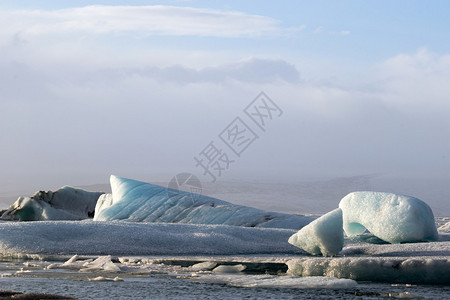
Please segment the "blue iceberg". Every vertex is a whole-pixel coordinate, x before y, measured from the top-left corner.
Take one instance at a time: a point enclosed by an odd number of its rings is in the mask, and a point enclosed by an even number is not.
[[[219,224],[251,227],[274,228],[299,229],[313,221],[312,217],[271,212],[249,207],[233,204],[207,196],[185,192],[134,180],[111,175],[110,181],[112,191],[111,195],[106,194],[101,196],[97,203],[94,221],[103,221],[122,220],[140,222],[180,223],[193,224]]]
[[[359,235],[368,230],[373,234],[381,239],[390,243],[418,242],[423,241],[438,241],[438,235],[432,210],[426,203],[416,198],[410,196],[379,192],[371,192],[354,192],[347,195],[340,201],[339,206],[342,210],[343,214],[343,226],[345,233],[349,236]]]

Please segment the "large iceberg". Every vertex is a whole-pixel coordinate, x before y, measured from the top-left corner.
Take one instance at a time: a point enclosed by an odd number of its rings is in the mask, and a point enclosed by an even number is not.
[[[134,180],[111,175],[110,179],[112,194],[101,196],[96,206],[95,221],[101,221],[122,220],[140,222],[182,223],[195,224],[220,224],[253,227],[299,229],[312,221],[313,217],[286,214],[266,211],[254,208],[233,204],[203,195],[190,193]]]
[[[100,192],[90,192],[77,188],[66,186],[55,191],[42,191],[36,192],[32,197],[20,197],[2,214],[1,219],[9,220],[30,221],[59,220],[80,220],[94,217],[94,211],[98,198],[104,193]]]
[[[313,255],[334,256],[338,254],[342,250],[344,242],[342,212],[342,211],[339,207],[315,220],[290,237],[288,241],[289,243],[302,249]]]
[[[391,243],[434,241],[438,240],[438,234],[431,208],[421,200],[408,196],[378,192],[355,192],[349,194],[341,200],[338,208],[320,217],[301,229],[289,239],[290,243],[314,255],[333,256],[339,254],[343,247],[344,241],[344,229],[348,237],[363,234],[367,229],[378,238]]]
[[[432,210],[426,203],[416,198],[408,196],[389,193],[377,192],[353,192],[344,197],[340,202],[339,205],[343,212],[343,225],[345,232],[348,236],[352,236],[361,234],[368,230],[373,234],[383,240],[392,243],[412,242],[423,241],[434,241],[438,240],[438,235]]]

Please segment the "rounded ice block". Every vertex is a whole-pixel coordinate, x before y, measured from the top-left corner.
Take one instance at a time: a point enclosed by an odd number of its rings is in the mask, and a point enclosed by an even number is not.
[[[358,235],[364,233],[366,229],[376,236],[385,241],[393,243],[429,241],[437,241],[438,235],[434,220],[434,216],[430,207],[424,202],[416,198],[410,196],[379,192],[368,192],[353,192],[344,197],[340,202],[339,206],[343,212],[343,225],[345,233],[349,236]]]
[[[290,237],[288,241],[289,243],[302,249],[309,253],[314,255],[333,256],[338,254],[342,250],[344,239],[342,226],[342,210],[338,208],[315,220]]]

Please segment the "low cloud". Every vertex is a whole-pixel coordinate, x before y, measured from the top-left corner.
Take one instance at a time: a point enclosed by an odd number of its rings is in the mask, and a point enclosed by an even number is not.
[[[222,83],[230,80],[245,83],[251,83],[266,84],[275,83],[279,81],[290,83],[298,83],[300,79],[300,74],[294,65],[282,60],[261,59],[257,58],[251,58],[239,62],[212,67],[205,68],[198,70],[178,65],[163,68],[150,66],[143,68],[136,68],[128,70],[127,73],[146,77],[154,79],[158,81],[167,82],[172,82],[184,84],[201,82]]]
[[[39,66],[4,62],[7,58],[2,58],[2,99],[0,109],[4,114],[0,120],[2,157],[1,162],[3,172],[0,178],[6,180],[16,173],[18,182],[28,173],[30,181],[42,186],[45,180],[59,184],[78,183],[90,183],[107,177],[107,173],[142,174],[196,170],[192,158],[224,129],[260,91],[265,91],[280,107],[284,113],[261,137],[249,151],[229,172],[230,176],[239,176],[239,172],[251,171],[269,176],[276,174],[316,174],[347,175],[398,172],[410,174],[444,174],[450,167],[450,141],[445,135],[445,129],[450,128],[449,103],[449,56],[436,54],[422,49],[414,53],[399,54],[380,63],[376,76],[366,73],[351,87],[313,82],[308,76],[302,69],[286,60],[254,58],[201,68],[189,67],[182,63],[166,67],[149,64],[138,67],[135,61],[120,61],[121,67],[108,67],[108,63],[95,64],[53,63]]]
[[[382,97],[386,103],[400,110],[414,110],[423,113],[433,112],[442,113],[447,113],[450,109],[450,103],[449,99],[450,93],[450,55],[440,55],[425,48],[421,48],[415,54],[404,53],[388,59],[379,65],[378,72],[378,89],[383,95]]]

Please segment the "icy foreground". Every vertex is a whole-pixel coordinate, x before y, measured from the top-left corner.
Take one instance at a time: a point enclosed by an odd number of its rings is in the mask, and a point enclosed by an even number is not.
[[[289,269],[287,274],[299,276],[333,276],[339,278],[346,278],[361,281],[396,282],[397,283],[419,283],[442,284],[450,284],[450,262],[448,259],[418,258],[402,257],[388,258],[378,258],[353,258],[307,259],[294,259],[287,262]]]
[[[206,225],[116,222],[72,221],[47,221],[43,222],[0,222],[0,254],[8,256],[18,256],[32,254],[52,255],[59,254],[68,255],[72,254],[95,255],[105,254],[114,255],[198,255],[208,254],[213,255],[268,253],[301,253],[299,249],[287,243],[287,239],[296,231],[283,229],[251,228],[222,225]]]
[[[367,234],[351,239],[345,239],[345,246],[338,257],[298,257],[286,262],[288,266],[287,274],[298,276],[327,276],[341,278],[347,278],[359,281],[372,281],[398,283],[419,283],[442,284],[450,284],[450,229],[445,225],[440,227],[439,242],[431,242],[399,244],[371,244],[366,241],[376,241],[373,236]]]
[[[300,229],[314,219],[310,217],[290,215],[281,213],[269,212],[254,208],[232,204],[224,201],[198,194],[169,189],[164,187],[112,175],[110,179],[112,195],[105,195],[100,198],[97,204],[94,220],[101,221],[123,220],[137,222],[183,223],[192,224],[219,224],[252,227]]]
[[[371,244],[367,242],[374,236],[368,235],[364,238],[345,239],[345,246],[338,257],[328,258],[306,256],[303,251],[287,243],[287,239],[296,231],[285,229],[253,228],[223,225],[207,225],[82,221],[46,221],[42,222],[0,222],[0,257],[48,260],[57,260],[77,254],[89,259],[74,257],[63,264],[49,265],[48,269],[68,268],[86,272],[105,272],[105,280],[130,272],[135,275],[140,272],[172,274],[176,263],[191,267],[178,270],[184,274],[194,272],[211,272],[214,276],[229,272],[251,271],[271,264],[284,265],[290,276],[321,276],[359,280],[406,283],[439,283],[450,284],[450,233],[443,228],[439,242],[427,243],[393,244]],[[308,281],[291,279],[289,282],[300,285]],[[270,285],[271,279],[260,281],[261,285]],[[329,279],[317,278],[326,282]],[[280,278],[280,285],[285,280]]]
[[[289,268],[287,273],[291,275],[302,276],[330,276],[340,278],[347,278],[359,281],[371,281],[405,283],[450,284],[450,235],[444,234],[441,236],[442,242],[401,244],[391,244],[377,245],[348,241],[346,246],[341,253],[342,257],[325,258],[321,257],[309,258],[305,257],[292,259],[287,262]]]
[[[90,192],[80,189],[67,186],[53,192],[51,191],[44,192],[40,191],[29,197],[19,197],[1,217],[1,219],[8,220],[31,221],[58,220],[80,220],[94,217],[94,211],[97,200],[103,193],[99,192]]]
[[[342,199],[339,205],[343,212],[343,227],[347,236],[353,236],[362,234],[367,229],[373,234],[385,241],[392,243],[412,242],[423,241],[437,241],[438,235],[432,210],[426,203],[413,197],[388,193],[374,192],[355,192],[349,194]]]
[[[342,210],[338,208],[320,217],[304,227],[298,232],[290,237],[288,241],[289,243],[302,249],[313,255],[333,256],[338,254],[342,250],[344,242],[342,214]]]

